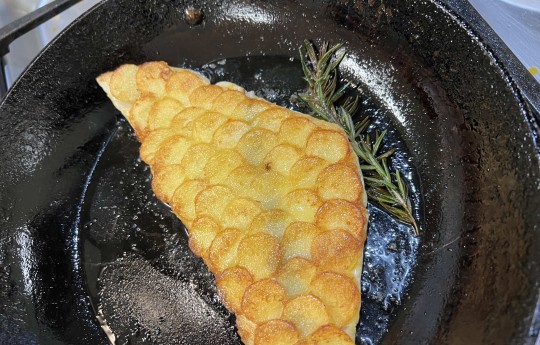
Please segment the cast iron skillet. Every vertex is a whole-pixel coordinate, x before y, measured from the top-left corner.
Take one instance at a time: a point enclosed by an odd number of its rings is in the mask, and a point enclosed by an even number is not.
[[[350,53],[342,66],[344,77],[355,83],[362,98],[361,114],[373,117],[373,128],[389,129],[388,143],[399,149],[394,163],[406,172],[423,233],[419,239],[375,207],[370,206],[370,224],[363,278],[363,305],[356,343],[407,344],[534,344],[540,328],[539,169],[536,115],[540,107],[538,87],[465,2],[397,1],[200,1],[191,4],[203,10],[204,20],[193,27],[184,22],[185,1],[105,1],[79,19],[36,58],[0,106],[0,344],[107,344],[106,330],[113,330],[117,343],[239,344],[232,317],[221,305],[212,284],[212,278],[200,260],[188,252],[182,224],[150,193],[148,169],[138,160],[138,144],[131,131],[93,80],[98,74],[124,63],[162,59],[173,65],[199,69],[214,80],[229,79],[283,105],[294,106],[289,97],[303,88],[296,51],[304,39],[345,43]],[[461,12],[467,23],[455,15]]]

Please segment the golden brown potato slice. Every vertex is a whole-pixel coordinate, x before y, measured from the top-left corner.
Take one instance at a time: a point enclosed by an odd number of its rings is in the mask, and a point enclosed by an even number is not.
[[[355,328],[359,318],[360,298],[360,276],[367,221],[366,198],[358,163],[345,134],[339,127],[273,104],[247,93],[239,86],[225,82],[213,85],[205,78],[190,70],[169,67],[165,62],[149,62],[140,66],[126,65],[98,77],[98,82],[133,127],[141,142],[140,157],[150,165],[153,176],[153,189],[159,198],[169,204],[188,229],[190,248],[203,259],[216,278],[216,285],[225,306],[236,314],[238,331],[244,343],[250,345],[354,344]]]

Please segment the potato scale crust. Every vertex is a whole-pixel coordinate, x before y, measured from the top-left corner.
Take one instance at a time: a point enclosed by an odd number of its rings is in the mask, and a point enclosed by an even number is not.
[[[128,64],[98,76],[97,81],[134,129],[141,143],[140,156],[150,166],[153,175],[152,186],[157,197],[168,204],[188,229],[190,249],[201,257],[215,276],[218,290],[225,306],[236,314],[238,331],[244,344],[353,344],[360,306],[360,276],[367,221],[366,196],[357,159],[342,129],[337,126],[279,106],[253,96],[235,84],[224,82],[213,85],[205,78],[190,70],[170,67],[164,62],[150,62],[137,66]]]

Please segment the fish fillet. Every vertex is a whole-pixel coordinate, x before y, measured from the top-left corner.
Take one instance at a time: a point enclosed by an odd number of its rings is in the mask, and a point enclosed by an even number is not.
[[[190,249],[202,258],[215,277],[218,290],[225,306],[235,314],[239,333],[245,345],[260,344],[353,344],[360,306],[360,278],[367,220],[366,197],[358,161],[342,129],[337,126],[276,105],[254,96],[235,84],[223,82],[213,85],[204,77],[190,70],[171,67],[163,62],[149,62],[139,66],[127,64],[98,77],[97,81],[134,129],[141,142],[140,157],[151,167],[153,192],[163,201],[168,204],[188,229]]]

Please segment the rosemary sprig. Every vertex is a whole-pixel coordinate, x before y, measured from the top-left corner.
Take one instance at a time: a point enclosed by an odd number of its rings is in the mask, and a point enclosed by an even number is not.
[[[354,151],[361,160],[361,169],[364,176],[368,198],[400,221],[413,227],[415,235],[419,236],[419,227],[414,217],[406,183],[397,169],[392,172],[389,167],[388,159],[396,150],[392,149],[383,153],[379,153],[386,131],[380,132],[376,131],[374,140],[365,132],[370,123],[367,116],[355,125],[352,118],[358,107],[358,97],[343,97],[350,86],[349,82],[339,87],[338,67],[346,54],[345,50],[340,52],[342,44],[338,44],[330,48],[326,41],[317,53],[312,43],[306,40],[304,44],[305,54],[300,47],[300,54],[304,77],[308,84],[306,92],[299,95],[300,100],[304,102],[312,111],[314,116],[341,126],[347,135]]]

